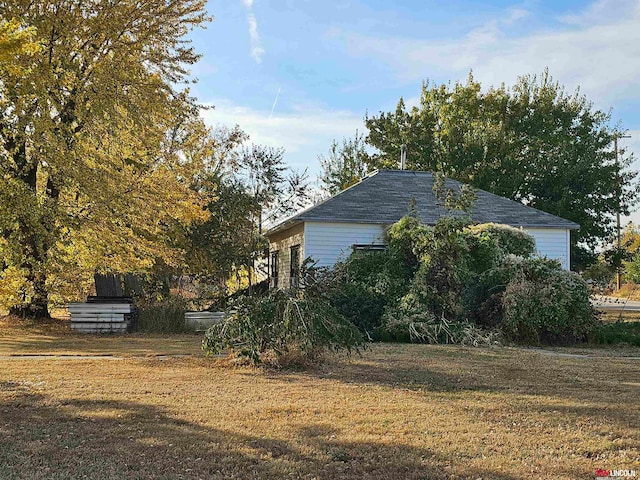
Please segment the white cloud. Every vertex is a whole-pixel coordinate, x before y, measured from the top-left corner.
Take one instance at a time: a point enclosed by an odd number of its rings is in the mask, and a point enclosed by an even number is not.
[[[514,24],[530,15],[528,10],[520,8],[513,8],[506,11],[503,16],[485,23],[484,25],[469,32],[466,37],[465,42],[471,44],[488,44],[496,42],[504,36],[502,30],[505,26],[509,26]]]
[[[362,115],[347,111],[331,110],[315,107],[299,107],[290,112],[274,112],[269,119],[270,110],[260,111],[222,99],[211,101],[215,108],[203,111],[202,114],[207,124],[213,126],[220,124],[231,126],[238,124],[249,136],[251,142],[277,148],[283,147],[286,153],[287,161],[297,168],[309,167],[311,174],[317,170],[317,154],[326,154],[333,139],[353,136],[357,128],[361,133],[364,129]]]
[[[247,16],[249,27],[249,32],[251,44],[251,56],[257,63],[261,63],[262,59],[262,55],[266,52],[265,51],[261,44],[260,38],[258,32],[258,26],[256,18],[253,13],[249,13]]]
[[[253,11],[253,6],[254,0],[241,0],[247,11],[247,18],[250,41],[250,53],[252,58],[258,63],[262,63],[262,56],[264,55],[265,51],[262,45],[258,30],[258,23],[255,15]]]
[[[513,8],[508,10],[505,18],[503,18],[503,23],[509,25],[529,16],[530,16],[530,12],[523,8]]]
[[[584,26],[606,23],[616,20],[621,14],[625,15],[627,11],[637,15],[640,4],[637,0],[597,0],[582,11],[561,16],[559,20],[569,25]]]
[[[529,14],[525,10],[507,10],[501,19],[492,21],[462,37],[437,41],[398,37],[375,37],[332,31],[331,36],[338,39],[352,56],[372,57],[391,66],[400,81],[411,81],[436,77],[463,78],[471,68],[476,78],[484,84],[514,83],[518,75],[542,72],[546,66],[555,78],[572,90],[579,85],[590,98],[604,103],[598,106],[606,108],[615,100],[637,96],[637,86],[634,80],[640,78],[640,9],[637,2],[615,2],[615,17],[610,14],[599,21],[591,20],[599,14],[601,1],[580,15],[563,18],[564,23],[554,30],[539,30],[529,34],[514,37],[507,35],[507,25],[510,31]]]

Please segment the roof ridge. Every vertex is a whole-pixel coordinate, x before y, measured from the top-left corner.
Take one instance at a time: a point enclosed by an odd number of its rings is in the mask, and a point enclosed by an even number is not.
[[[300,222],[311,221],[383,224],[394,223],[402,217],[403,207],[411,196],[418,201],[417,209],[423,222],[431,224],[447,214],[439,209],[432,187],[435,176],[433,172],[422,170],[379,169],[370,172],[353,185],[279,222],[267,231],[267,235],[290,227]],[[474,221],[482,223],[491,222],[531,228],[557,228],[572,229],[579,228],[578,224],[556,215],[477,187],[471,186],[479,195],[471,212]],[[445,177],[447,188],[469,185],[454,179]]]

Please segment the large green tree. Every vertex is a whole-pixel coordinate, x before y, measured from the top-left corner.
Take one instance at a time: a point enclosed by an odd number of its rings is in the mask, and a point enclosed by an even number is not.
[[[10,292],[0,300],[20,315],[46,316],[50,290],[70,268],[85,261],[84,270],[133,270],[149,268],[156,258],[171,263],[180,262],[182,246],[178,238],[184,226],[205,215],[193,183],[194,172],[201,168],[192,161],[203,156],[185,156],[185,151],[199,147],[195,138],[203,131],[196,118],[197,107],[185,88],[189,66],[199,58],[184,38],[187,32],[207,20],[204,0],[171,0],[78,2],[70,0],[13,0],[0,3],[0,18],[6,20],[0,32],[0,194],[0,292]],[[2,53],[16,46],[12,39],[26,34],[35,46],[8,56]]]
[[[545,72],[542,76],[522,76],[511,89],[504,86],[483,90],[470,74],[466,83],[456,83],[452,86],[423,84],[419,105],[408,109],[401,98],[395,111],[366,117],[365,122],[369,132],[367,142],[378,150],[370,159],[370,168],[397,168],[402,144],[407,145],[407,169],[443,171],[447,176],[576,222],[581,230],[572,233],[573,264],[579,267],[587,253],[610,235],[614,226],[613,220],[618,209],[626,215],[637,196],[636,172],[628,170],[632,157],[623,152],[617,163],[612,146],[620,128],[612,124],[610,114],[596,109],[580,92],[569,94]]]
[[[321,167],[321,173],[319,178],[324,191],[332,196],[356,183],[362,179],[367,173],[370,161],[364,135],[356,131],[354,138],[344,138],[341,145],[334,139],[330,147],[328,155],[318,155]]]

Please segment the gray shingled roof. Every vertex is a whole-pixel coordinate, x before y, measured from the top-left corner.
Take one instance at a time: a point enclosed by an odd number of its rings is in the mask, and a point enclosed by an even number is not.
[[[299,213],[268,230],[267,235],[305,221],[358,223],[371,224],[393,224],[408,213],[411,200],[415,198],[415,208],[420,219],[426,224],[434,224],[442,216],[447,214],[446,210],[441,206],[433,190],[434,180],[432,174],[428,172],[401,170],[379,170],[367,176],[358,183],[334,196]],[[510,225],[515,227],[576,229],[580,226],[573,222],[491,193],[476,189],[477,199],[472,212],[472,221],[480,223],[490,222]],[[446,187],[458,190],[460,183],[447,178]]]

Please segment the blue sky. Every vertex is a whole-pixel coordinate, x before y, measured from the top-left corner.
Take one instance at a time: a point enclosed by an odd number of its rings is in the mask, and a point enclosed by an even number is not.
[[[326,153],[332,140],[353,136],[356,130],[364,131],[363,115],[393,109],[401,95],[410,103],[418,98],[424,79],[438,83],[465,79],[470,69],[483,86],[513,83],[518,75],[541,72],[548,66],[553,77],[572,91],[577,87],[600,109],[612,110],[612,119],[631,131],[632,138],[620,143],[640,155],[640,0],[558,1],[439,1],[263,0],[209,0],[208,10],[216,19],[205,29],[191,34],[195,48],[204,55],[192,72],[200,81],[191,89],[202,102],[216,107],[203,113],[208,124],[239,124],[256,143],[285,148],[287,162],[298,168],[308,167],[313,176],[318,170],[317,155]],[[632,219],[640,220],[639,212]]]

